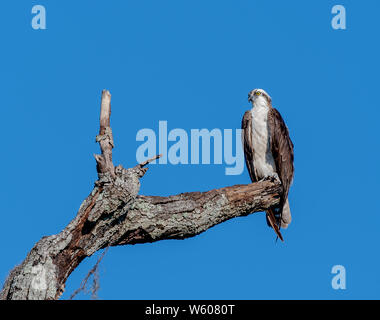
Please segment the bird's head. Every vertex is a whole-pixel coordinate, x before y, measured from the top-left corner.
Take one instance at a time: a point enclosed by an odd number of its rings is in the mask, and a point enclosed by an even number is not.
[[[261,89],[254,89],[248,93],[248,101],[251,102],[252,102],[252,104],[262,103],[267,104],[271,104],[271,98],[265,90]]]

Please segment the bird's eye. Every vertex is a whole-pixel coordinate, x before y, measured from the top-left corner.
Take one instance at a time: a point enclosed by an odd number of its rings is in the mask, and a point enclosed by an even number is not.
[[[256,91],[255,95],[259,96],[260,94],[261,96],[261,92],[260,91]]]

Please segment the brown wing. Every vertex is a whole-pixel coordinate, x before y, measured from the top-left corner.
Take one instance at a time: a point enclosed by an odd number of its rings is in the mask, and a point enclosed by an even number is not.
[[[252,115],[250,111],[248,111],[250,110],[246,111],[243,117],[242,122],[241,129],[242,127],[242,140],[245,159],[246,165],[252,182],[257,182],[258,180],[256,176],[254,167],[253,162],[253,155],[252,132]]]
[[[284,191],[281,201],[281,208],[284,204],[288,196],[289,189],[293,179],[294,171],[294,157],[293,144],[290,138],[287,126],[286,126],[284,121],[279,112],[275,108],[271,108],[268,115],[269,116],[270,126],[271,151],[275,162],[276,168],[277,173],[282,183]]]

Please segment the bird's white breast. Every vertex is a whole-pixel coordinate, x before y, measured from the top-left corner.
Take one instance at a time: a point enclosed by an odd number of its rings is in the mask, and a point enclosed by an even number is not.
[[[275,165],[273,157],[271,152],[270,145],[270,136],[268,122],[268,113],[269,109],[267,106],[257,105],[251,110],[252,116],[252,131],[253,157],[253,165],[255,169],[256,175],[259,180],[266,177],[275,175]]]

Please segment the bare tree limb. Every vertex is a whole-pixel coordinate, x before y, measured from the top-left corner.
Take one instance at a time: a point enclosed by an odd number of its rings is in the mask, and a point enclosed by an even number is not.
[[[114,167],[112,160],[113,139],[110,124],[111,104],[111,95],[105,89],[102,93],[100,124],[100,130],[96,140],[100,143],[101,154],[96,156],[98,177],[93,190],[81,205],[75,218],[58,234],[42,238],[35,245],[21,264],[13,269],[8,277],[0,294],[0,299],[58,299],[64,291],[66,280],[83,259],[106,247],[131,244],[152,242],[167,239],[182,239],[194,236],[228,219],[264,210],[278,204],[282,188],[279,182],[269,180],[247,185],[238,185],[202,192],[193,192],[164,197],[138,195],[140,187],[140,179],[147,172],[146,164],[160,157],[160,155],[126,170],[121,165]]]
[[[115,178],[115,174],[112,159],[112,150],[114,146],[112,131],[110,126],[111,106],[111,95],[108,90],[103,90],[102,95],[101,103],[100,122],[100,127],[99,134],[96,138],[96,141],[99,142],[102,155],[94,155],[97,162],[97,168],[99,179],[101,179],[104,174],[110,174],[112,178]]]

